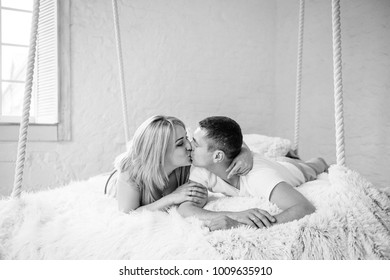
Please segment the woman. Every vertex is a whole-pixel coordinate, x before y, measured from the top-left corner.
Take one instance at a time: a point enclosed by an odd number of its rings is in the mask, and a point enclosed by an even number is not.
[[[184,123],[175,117],[163,116],[153,116],[144,122],[136,131],[129,149],[115,161],[116,180],[111,180],[109,194],[117,197],[119,210],[127,213],[133,210],[164,210],[174,205],[178,205],[186,201],[191,201],[202,206],[207,202],[207,189],[198,183],[188,181],[191,162],[191,145],[187,137]],[[249,150],[246,145],[242,152],[233,162],[229,169],[238,174],[246,174],[252,167],[253,159]]]

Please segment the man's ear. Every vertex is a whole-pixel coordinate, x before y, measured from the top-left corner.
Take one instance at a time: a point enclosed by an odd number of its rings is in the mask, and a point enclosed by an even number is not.
[[[213,154],[213,162],[215,163],[219,163],[223,161],[225,157],[225,156],[224,152],[220,150],[216,150]]]

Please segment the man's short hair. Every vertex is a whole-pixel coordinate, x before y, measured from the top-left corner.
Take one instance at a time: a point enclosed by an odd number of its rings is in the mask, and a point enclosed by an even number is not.
[[[205,119],[199,122],[199,126],[206,131],[206,136],[210,139],[209,143],[208,150],[222,150],[229,159],[233,159],[240,153],[243,141],[241,129],[238,123],[232,119],[222,116],[212,116]]]

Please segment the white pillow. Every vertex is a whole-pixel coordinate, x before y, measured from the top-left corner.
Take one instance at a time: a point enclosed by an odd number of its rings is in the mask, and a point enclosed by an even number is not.
[[[281,156],[285,156],[292,147],[292,144],[290,140],[278,137],[273,137],[257,134],[244,134],[243,137],[244,142],[246,143],[252,152],[258,153],[269,158],[275,158]]]

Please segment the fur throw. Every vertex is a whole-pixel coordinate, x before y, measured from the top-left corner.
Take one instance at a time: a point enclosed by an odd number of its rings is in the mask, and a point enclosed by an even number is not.
[[[148,212],[125,214],[118,212],[116,200],[103,195],[103,189],[106,176],[98,176],[82,182],[75,182],[67,186],[51,190],[34,193],[23,193],[20,199],[8,199],[0,201],[0,259],[206,259],[390,259],[390,194],[374,187],[357,173],[346,168],[336,166],[332,166],[327,174],[322,174],[318,180],[307,183],[298,188],[317,208],[316,212],[299,220],[265,229],[254,229],[245,227],[211,232],[196,218],[182,218],[174,208],[168,212]],[[242,210],[255,207],[263,208],[273,214],[281,211],[274,205],[259,198],[213,196],[205,208],[213,210]]]

